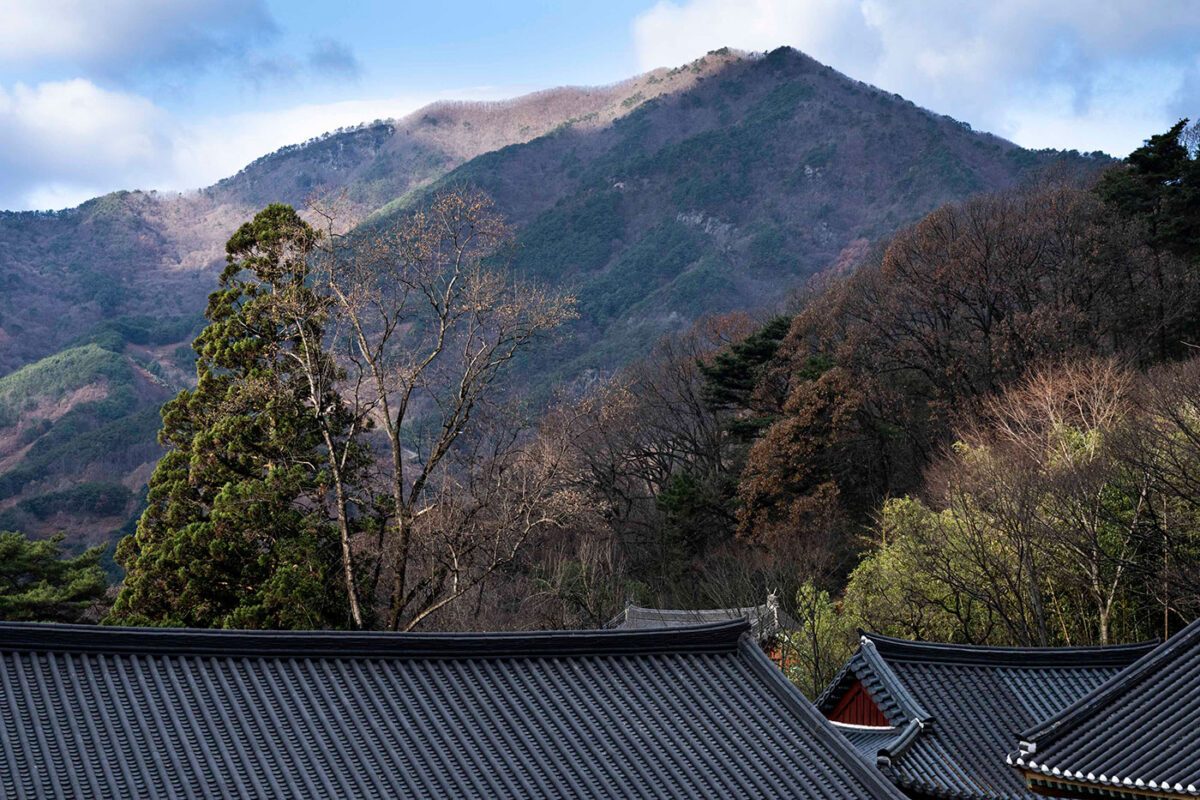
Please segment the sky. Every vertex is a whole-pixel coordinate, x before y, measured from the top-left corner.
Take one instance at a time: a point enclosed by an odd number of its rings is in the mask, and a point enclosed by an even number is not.
[[[557,85],[605,85],[659,66],[678,66],[721,46],[760,52],[791,45],[840,71],[1028,147],[1097,150],[1121,156],[1183,117],[1200,117],[1200,15],[1193,0],[607,0],[421,0],[319,2],[311,0],[0,0],[0,210],[57,209],[118,189],[181,191],[209,185],[268,152],[339,127],[403,115],[437,99],[499,99]]]

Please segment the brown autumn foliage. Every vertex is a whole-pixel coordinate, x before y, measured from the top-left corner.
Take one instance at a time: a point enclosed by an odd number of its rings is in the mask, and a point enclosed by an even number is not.
[[[815,380],[796,385],[783,406],[784,419],[772,426],[751,450],[739,483],[739,531],[746,537],[771,545],[775,549],[787,549],[796,532],[831,543],[843,538],[850,521],[841,502],[842,486],[851,487],[855,477],[845,473],[862,463],[862,445],[870,442],[863,428],[863,407],[867,397],[847,371],[834,367]]]
[[[1179,353],[1200,304],[1200,276],[1183,261],[1150,249],[1138,224],[1115,216],[1085,187],[1047,182],[942,207],[900,234],[847,277],[828,277],[806,298],[778,355],[772,375],[789,380],[789,409],[754,448],[740,489],[742,529],[759,535],[781,525],[792,537],[823,536],[829,519],[841,517],[861,524],[884,497],[917,490],[921,473],[966,410],[1045,360],[1116,354],[1142,365]],[[814,378],[813,363],[827,365],[828,371]]]
[[[763,543],[737,537],[734,495],[747,444],[727,434],[730,413],[713,408],[705,398],[702,367],[719,348],[741,341],[761,324],[742,314],[706,318],[686,333],[662,339],[649,357],[611,379],[588,386],[553,410],[542,425],[571,440],[572,457],[563,463],[564,473],[585,496],[592,515],[587,525],[564,526],[542,539],[536,555],[531,553],[505,593],[525,598],[517,605],[526,623],[563,627],[596,626],[610,618],[629,600],[666,607],[726,607],[761,601],[771,589],[793,594],[798,575],[829,562],[822,549],[786,554]]]
[[[1200,307],[1200,285],[1185,263],[1150,249],[1139,225],[1112,214],[1087,187],[1049,181],[944,207],[872,252],[852,275],[823,275],[798,296],[790,333],[737,406],[706,406],[705,376],[688,363],[711,363],[713,346],[728,353],[730,341],[670,341],[652,358],[588,396],[587,430],[580,438],[580,484],[592,491],[608,525],[603,552],[613,554],[608,600],[617,600],[616,583],[635,593],[651,585],[662,603],[684,606],[722,594],[715,582],[743,585],[742,603],[751,601],[754,582],[781,571],[813,579],[835,591],[861,548],[861,537],[887,498],[927,490],[926,480],[952,472],[943,449],[955,437],[987,439],[991,460],[981,460],[937,497],[993,503],[994,519],[1009,527],[1017,542],[1034,540],[1071,558],[1083,580],[1057,586],[1098,618],[1097,639],[1112,638],[1109,621],[1131,568],[1108,570],[1151,522],[1133,490],[1131,512],[1123,523],[1086,516],[1088,496],[1105,474],[1093,460],[1073,470],[1039,473],[1017,456],[1016,443],[994,441],[997,426],[1027,419],[1028,448],[1037,445],[1031,414],[1091,428],[1105,426],[1070,416],[1064,403],[1098,412],[1096,392],[1115,391],[1127,406],[1132,395],[1122,371],[1180,353],[1192,310]],[[1044,642],[1051,601],[1038,598],[1023,564],[1010,582],[978,547],[978,570],[994,570],[991,630],[1007,626],[1012,641]],[[730,426],[748,419],[768,422],[761,435],[740,446]],[[681,503],[697,527],[720,534],[698,538],[684,526],[687,548],[677,540]],[[1040,522],[1020,519],[1035,513],[1034,496],[1052,482],[1060,499],[1039,509]],[[737,577],[719,566],[728,557],[751,566],[754,578]],[[1045,362],[1058,365],[1020,389],[1005,389]],[[1104,445],[1102,462],[1116,470],[1115,434]],[[1003,608],[999,596],[1037,607],[1036,611]],[[963,530],[961,542],[993,533]]]
[[[655,595],[664,605],[697,606],[737,585],[746,603],[773,566],[817,582],[802,584],[806,618],[831,642],[862,623],[893,633],[1002,644],[1084,644],[1166,635],[1200,611],[1200,528],[1194,524],[1200,500],[1200,362],[1187,362],[1200,314],[1200,272],[1152,242],[1143,221],[1123,216],[1087,186],[1049,181],[941,208],[866,256],[855,273],[822,275],[796,296],[790,333],[771,357],[754,373],[738,373],[737,344],[696,358],[706,365],[723,358],[720,370],[702,371],[702,380],[724,382],[707,411],[726,436],[717,468],[737,474],[725,499],[737,525],[689,555],[691,588],[660,580]],[[619,586],[647,596],[637,577],[662,577],[636,563],[666,558],[682,482],[695,489],[693,464],[662,438],[646,435],[646,410],[630,393],[598,405],[612,412],[606,435],[642,441],[655,476],[628,507],[637,515],[608,515],[603,561],[609,571],[607,602],[619,600]],[[716,496],[713,479],[685,501],[699,508]],[[818,688],[828,659],[813,658],[807,685]],[[731,553],[747,567],[740,572],[724,568]],[[842,580],[860,557],[848,590]]]
[[[854,274],[826,276],[800,298],[788,337],[757,375],[745,408],[712,406],[701,366],[757,330],[746,316],[714,318],[687,334],[665,338],[651,355],[611,380],[582,385],[540,425],[556,444],[552,490],[571,504],[537,539],[538,547],[514,554],[435,617],[440,625],[600,625],[628,599],[667,606],[738,605],[776,588],[793,596],[805,577],[837,593],[877,512],[889,497],[922,492],[938,507],[984,510],[954,517],[955,543],[926,566],[962,599],[969,639],[1025,642],[1115,640],[1143,628],[1149,608],[1190,608],[1183,580],[1194,575],[1191,535],[1154,534],[1172,555],[1151,571],[1142,557],[1150,531],[1168,531],[1184,500],[1191,430],[1183,398],[1192,388],[1173,371],[1143,385],[1136,369],[1181,351],[1200,289],[1184,263],[1151,250],[1136,224],[1116,218],[1085,187],[1045,183],[942,208],[871,254]],[[1133,445],[1125,419],[1155,419],[1153,451],[1174,454],[1178,466],[1154,462],[1167,488],[1142,497],[1150,444]],[[1063,426],[1100,433],[1091,453],[1045,450]],[[439,529],[458,513],[451,499],[474,494],[461,483],[446,483],[447,494],[421,522]],[[748,442],[729,432],[748,416],[769,421],[761,436]],[[1067,607],[1095,622],[1095,629],[1063,626]],[[974,455],[969,462],[944,447],[956,438]],[[1060,566],[1048,595],[1044,571],[1050,557]],[[1099,491],[1123,503],[1089,506]],[[991,545],[999,530],[1011,547],[998,553]],[[1136,621],[1124,602],[1140,597]],[[421,576],[440,568],[422,557]]]

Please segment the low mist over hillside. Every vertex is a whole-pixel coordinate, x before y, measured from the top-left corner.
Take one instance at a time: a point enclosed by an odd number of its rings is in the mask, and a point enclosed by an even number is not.
[[[534,398],[591,371],[608,372],[646,352],[661,333],[684,328],[706,313],[776,306],[805,277],[833,265],[848,264],[869,245],[946,202],[1012,185],[1048,167],[1081,174],[1109,163],[1104,157],[1027,150],[845,77],[791,49],[762,56],[720,50],[681,68],[655,71],[604,89],[555,89],[501,103],[434,105],[403,119],[370,123],[280,150],[207,189],[180,197],[121,191],[58,213],[0,213],[0,506],[0,528],[17,527],[37,535],[65,528],[79,541],[97,542],[129,521],[159,449],[154,443],[159,403],[194,380],[189,346],[223,257],[223,243],[238,225],[270,201],[301,205],[312,195],[342,192],[356,216],[378,227],[418,206],[432,187],[471,184],[486,190],[518,228],[511,266],[523,275],[576,294],[581,312],[562,345],[520,364],[522,384]]]

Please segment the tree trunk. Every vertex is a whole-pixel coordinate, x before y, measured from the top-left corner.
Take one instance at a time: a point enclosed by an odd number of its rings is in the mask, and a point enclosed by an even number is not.
[[[392,490],[397,538],[396,546],[395,571],[391,598],[388,628],[393,631],[398,631],[405,602],[406,578],[410,541],[411,519],[404,499],[403,480],[403,453],[399,435],[399,427],[395,426],[389,433],[393,460]]]
[[[322,430],[327,450],[327,458],[334,482],[337,516],[340,534],[344,576],[351,614],[356,629],[363,629],[363,621],[354,577],[345,491],[340,466],[337,459],[332,440],[328,431]]]

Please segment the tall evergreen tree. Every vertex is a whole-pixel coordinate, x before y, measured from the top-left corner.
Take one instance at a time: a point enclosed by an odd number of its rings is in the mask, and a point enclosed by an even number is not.
[[[150,479],[147,507],[134,534],[120,542],[116,558],[128,571],[108,623],[196,627],[299,628],[343,627],[351,623],[346,581],[342,580],[337,528],[328,514],[327,432],[344,438],[350,421],[329,381],[315,405],[311,369],[315,353],[327,375],[333,361],[320,348],[328,304],[309,287],[309,261],[318,236],[289,206],[274,203],[240,228],[227,244],[227,265],[205,311],[209,324],[196,341],[198,386],[165,404],[160,442],[169,449]]]
[[[769,401],[765,404],[755,398],[755,390],[760,387],[764,371],[776,354],[792,323],[792,316],[778,315],[768,320],[761,328],[745,338],[716,353],[709,362],[697,364],[705,380],[702,394],[705,401],[713,410],[736,412],[728,423],[729,431],[740,441],[749,443],[774,421],[778,411]]]
[[[1125,214],[1146,221],[1151,244],[1193,261],[1200,258],[1200,158],[1197,153],[1189,151],[1185,138],[1188,120],[1184,118],[1166,132],[1152,136],[1126,158],[1126,168],[1107,172],[1098,187],[1101,197]]]

